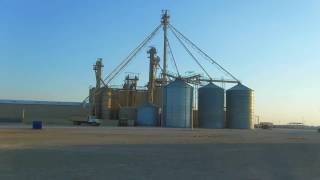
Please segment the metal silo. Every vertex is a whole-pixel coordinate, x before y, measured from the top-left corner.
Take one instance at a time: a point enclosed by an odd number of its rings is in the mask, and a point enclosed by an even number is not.
[[[253,91],[251,89],[239,83],[239,84],[231,88],[226,91],[226,95],[227,115],[227,124],[228,128],[241,129],[253,129],[254,127],[253,119],[254,113],[253,100],[254,102]]]
[[[95,88],[90,88],[89,91],[89,111],[90,115],[94,115],[95,114],[94,103],[94,99],[95,95],[94,97]]]
[[[225,127],[224,114],[224,89],[211,83],[209,83],[209,84],[198,89],[198,111],[199,127],[202,128],[223,128]]]
[[[182,80],[180,79],[176,79],[176,80],[167,85],[164,89],[163,96],[163,103],[164,101],[163,110],[163,116],[164,120],[163,125],[166,127],[187,128],[191,128],[192,122],[192,114],[193,92],[193,87],[188,84]]]
[[[143,105],[138,108],[137,117],[136,125],[137,124],[139,126],[157,126],[158,124],[158,115],[159,117],[158,111],[158,107],[150,103],[148,103]]]

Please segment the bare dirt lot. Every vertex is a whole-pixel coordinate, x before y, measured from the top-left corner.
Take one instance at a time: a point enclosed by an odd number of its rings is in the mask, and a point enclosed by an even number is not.
[[[320,179],[320,134],[315,130],[292,130],[286,129],[260,130],[233,130],[227,129],[221,130],[199,129],[134,128],[83,127],[62,127],[56,126],[46,127],[42,130],[33,130],[24,125],[0,125],[0,179],[29,180],[51,180],[124,179],[142,180],[160,179],[241,179]]]

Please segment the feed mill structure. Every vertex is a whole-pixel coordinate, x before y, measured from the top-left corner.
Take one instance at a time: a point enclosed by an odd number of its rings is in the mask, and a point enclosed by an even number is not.
[[[253,90],[245,86],[233,75],[185,36],[170,23],[169,11],[165,10],[162,13],[161,22],[123,61],[104,78],[102,78],[103,63],[101,58],[99,58],[93,68],[96,76],[96,86],[89,91],[89,96],[83,101],[89,104],[90,110],[90,115],[102,120],[103,121],[131,121],[128,124],[139,126],[155,126],[179,128],[190,128],[194,127],[219,129],[223,128],[244,129],[252,129],[254,126],[253,120],[254,114],[254,105]],[[121,87],[116,87],[111,84],[113,79],[119,75],[136,56],[140,51],[148,45],[161,28],[163,31],[163,54],[162,59],[158,56],[156,47],[149,47],[148,52],[148,71],[149,76],[147,84],[145,87],[138,86],[139,76],[135,75],[126,75],[124,83]],[[197,65],[202,72],[190,74],[186,76],[182,76],[179,71],[180,64],[175,60],[169,41],[168,34],[171,34],[184,49],[187,53],[192,61]],[[202,64],[204,60],[224,74],[228,76],[228,78],[217,79],[212,76],[213,73],[207,70],[208,66]],[[168,70],[168,60],[174,65],[175,74]],[[235,86],[225,91],[225,84],[235,84]]]

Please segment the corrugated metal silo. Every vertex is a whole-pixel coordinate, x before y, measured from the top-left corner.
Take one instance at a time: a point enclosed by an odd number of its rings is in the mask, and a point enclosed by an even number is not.
[[[163,116],[164,120],[163,125],[166,127],[187,128],[191,128],[192,122],[192,114],[193,92],[193,87],[188,84],[182,80],[180,79],[176,79],[176,80],[167,85],[164,89],[163,96],[163,103],[164,101],[163,110]]]
[[[148,103],[143,105],[138,108],[137,117],[137,123],[135,123],[139,126],[157,126],[158,124],[158,115],[159,117],[158,111],[158,107],[150,103]]]
[[[224,114],[224,89],[211,83],[209,83],[209,84],[198,89],[198,109],[199,127],[202,128],[223,128],[225,127]]]
[[[90,115],[94,115],[95,111],[94,113],[94,96],[95,88],[90,88],[89,91],[89,111]]]
[[[112,98],[112,93],[111,89],[107,88],[103,88],[101,94],[102,92],[102,101],[101,106],[102,106],[101,108],[102,112],[101,112],[102,114],[101,115],[102,119],[110,119],[110,112],[112,101],[111,102]]]
[[[241,129],[253,129],[254,127],[253,119],[254,113],[254,107],[253,103],[254,99],[254,91],[249,88],[241,84],[239,84],[231,88],[226,91],[226,95],[227,115],[227,124],[228,128]]]

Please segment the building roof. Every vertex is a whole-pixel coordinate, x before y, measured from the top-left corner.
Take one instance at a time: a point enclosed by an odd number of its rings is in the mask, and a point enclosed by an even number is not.
[[[79,106],[83,103],[79,102],[71,102],[55,101],[42,101],[26,100],[14,100],[0,99],[0,104],[9,104],[26,105],[53,105],[70,106]]]

